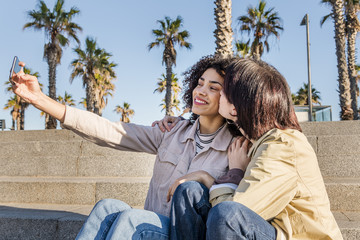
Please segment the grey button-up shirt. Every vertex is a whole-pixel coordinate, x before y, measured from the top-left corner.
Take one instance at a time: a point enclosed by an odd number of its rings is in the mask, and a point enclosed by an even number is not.
[[[120,122],[112,122],[95,114],[67,106],[65,118],[62,127],[73,131],[84,138],[102,146],[114,148],[119,150],[143,152],[157,155],[151,180],[144,208],[169,217],[170,209],[170,203],[167,202],[166,198],[169,187],[173,184],[175,180],[189,173],[200,170],[204,170],[216,179],[226,173],[228,167],[227,148],[232,140],[232,136],[228,130],[227,126],[221,129],[214,139],[211,145],[195,156],[196,150],[196,144],[194,138],[198,119],[194,124],[187,120],[179,122],[170,132],[162,133],[158,127],[152,127]]]

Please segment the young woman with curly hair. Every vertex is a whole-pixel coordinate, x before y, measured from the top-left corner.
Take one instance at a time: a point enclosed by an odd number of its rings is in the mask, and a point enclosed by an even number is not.
[[[190,180],[197,181],[208,188],[212,185],[213,181],[224,174],[228,169],[227,149],[233,138],[225,119],[218,112],[219,100],[224,82],[224,73],[230,60],[209,56],[203,58],[185,73],[184,85],[186,90],[183,98],[187,107],[191,108],[193,114],[191,120],[186,120],[176,125],[174,131],[168,132],[163,132],[157,127],[152,127],[120,122],[111,122],[95,114],[60,104],[46,96],[41,91],[36,77],[21,72],[12,76],[14,92],[37,108],[53,116],[61,122],[63,128],[71,130],[88,140],[100,145],[126,151],[144,152],[156,155],[154,168],[145,204],[144,209],[134,209],[122,201],[113,199],[105,199],[98,202],[93,209],[78,235],[77,239],[135,239],[147,237],[154,239],[167,239],[169,230],[170,199],[174,191],[179,184]]]

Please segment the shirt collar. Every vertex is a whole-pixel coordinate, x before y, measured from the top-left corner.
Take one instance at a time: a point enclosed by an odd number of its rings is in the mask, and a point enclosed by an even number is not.
[[[226,122],[225,125],[217,134],[211,144],[211,147],[219,151],[226,151],[233,137],[229,130],[228,129],[228,125]],[[181,140],[183,143],[190,139],[194,141],[196,130],[199,123],[199,118],[197,118],[195,122],[194,122],[189,130],[185,133],[183,138]]]

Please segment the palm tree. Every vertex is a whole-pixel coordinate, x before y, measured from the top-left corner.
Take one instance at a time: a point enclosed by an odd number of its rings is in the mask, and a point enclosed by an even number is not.
[[[272,35],[279,39],[279,31],[283,30],[281,20],[277,12],[274,12],[274,8],[266,9],[266,1],[261,0],[258,6],[253,8],[251,6],[247,10],[247,15],[240,16],[238,19],[241,33],[245,32],[249,34],[247,35],[253,34],[251,46],[251,55],[256,59],[260,59],[264,51],[264,46],[266,49],[269,53],[269,47],[268,38]]]
[[[75,100],[73,99],[71,94],[68,94],[65,90],[65,93],[64,97],[63,97],[59,95],[57,99],[58,101],[59,102],[65,105],[71,106],[75,106],[76,104],[75,105]]]
[[[70,78],[71,83],[75,77],[82,77],[83,81],[83,85],[86,89],[86,109],[97,114],[101,115],[101,99],[110,92],[114,90],[114,86],[112,85],[111,81],[115,79],[116,75],[113,69],[116,65],[115,63],[109,61],[109,59],[112,55],[103,49],[97,47],[97,41],[87,36],[86,41],[86,47],[84,51],[79,47],[73,50],[78,54],[78,58],[73,60],[71,64],[72,70]]]
[[[24,25],[23,29],[32,28],[35,30],[44,30],[47,37],[48,41],[44,46],[44,56],[49,66],[49,96],[56,101],[56,68],[59,63],[62,56],[62,47],[69,45],[71,39],[73,39],[79,43],[77,36],[77,32],[82,30],[82,28],[71,20],[80,12],[76,7],[72,7],[69,12],[65,11],[63,8],[64,4],[64,0],[57,0],[52,11],[50,11],[44,1],[39,1],[38,9],[29,11],[28,15],[32,21]],[[57,125],[56,119],[52,117],[49,117],[49,121],[46,121],[46,129],[55,129]]]
[[[250,41],[249,39],[246,43],[239,41],[238,40],[235,44],[236,50],[236,55],[243,58],[247,58],[250,54],[250,49],[249,45]]]
[[[232,56],[233,54],[232,46],[233,36],[233,32],[231,27],[232,17],[231,13],[232,7],[231,8],[232,2],[231,0],[215,0],[215,4],[216,6],[214,10],[216,29],[214,33],[216,40],[216,54],[223,56]]]
[[[168,17],[165,17],[165,20],[160,20],[156,21],[160,24],[160,28],[152,30],[155,40],[148,45],[148,49],[150,50],[154,47],[164,46],[163,56],[162,61],[166,66],[166,93],[165,97],[166,109],[166,115],[169,115],[171,110],[171,86],[172,66],[176,64],[176,54],[175,45],[177,44],[188,49],[191,49],[191,44],[185,40],[189,37],[189,32],[185,30],[183,31],[179,31],[182,26],[182,19],[179,15],[174,21]]]
[[[335,31],[336,54],[337,58],[338,77],[339,87],[339,94],[341,111],[340,116],[342,120],[353,120],[353,115],[352,102],[350,90],[350,83],[347,63],[346,60],[345,44],[346,46],[345,37],[345,28],[346,28],[343,11],[344,7],[344,3],[343,0],[322,0],[321,3],[327,4],[332,7],[332,14],[325,16],[321,21],[322,25],[330,15],[334,19]]]
[[[20,109],[19,100],[17,95],[13,95],[8,101],[5,106],[4,109],[5,110],[11,109],[12,121],[12,126],[11,130],[15,130],[15,124],[16,122],[17,130],[20,130]]]
[[[83,105],[86,110],[87,108],[86,98],[82,97],[84,98],[81,98],[81,101],[78,103]]]
[[[130,121],[130,117],[132,117],[135,113],[133,109],[130,109],[130,104],[124,101],[123,106],[118,105],[116,106],[114,111],[121,114],[121,121],[127,123],[131,122]]]
[[[171,107],[169,115],[173,116],[174,115],[173,108],[175,108],[179,111],[180,111],[179,104],[180,106],[180,101],[178,100],[178,96],[181,91],[181,88],[178,83],[178,79],[176,76],[176,74],[172,74],[171,79],[172,79],[171,88],[172,92],[171,101]],[[162,93],[166,88],[166,80],[165,73],[164,75],[163,73],[161,78],[158,78],[157,88],[155,89],[153,93],[157,92]],[[166,107],[165,98],[161,101],[163,102],[159,105],[162,107],[162,112],[165,108],[166,111]]]
[[[15,124],[17,130],[20,130],[20,114],[21,106],[20,104],[21,100],[19,96],[13,94],[12,87],[12,85],[10,81],[7,81],[6,83],[5,81],[6,91],[10,93],[11,95],[6,104],[4,108],[4,110],[12,109],[11,110],[10,114],[12,115],[12,126],[11,130],[15,130]]]
[[[174,108],[178,114],[181,111],[180,106],[180,101],[177,99],[173,98],[172,101],[172,107],[169,115],[171,116],[175,116],[175,115]],[[159,106],[161,107],[161,111],[164,111],[166,108],[165,99],[162,99],[162,103]]]
[[[112,68],[116,66],[116,64],[112,63],[108,63],[107,67],[106,65],[106,70],[101,70],[103,71],[97,70],[95,72],[95,77],[96,81],[95,85],[96,93],[96,99],[94,109],[95,109],[95,113],[98,113],[101,117],[102,115],[102,110],[104,109],[108,102],[108,96],[113,96],[113,92],[115,91],[115,87],[112,81],[115,80],[115,74]]]
[[[296,95],[292,95],[293,103],[296,105],[309,105],[308,96],[308,84],[304,83],[302,87],[297,91]],[[312,87],[312,103],[321,105],[320,99],[321,101],[320,92],[318,91]]]
[[[25,110],[28,108],[29,104],[30,103],[28,103],[18,96],[17,95],[14,99],[17,101],[12,110],[12,115],[17,117],[16,121],[18,124],[17,129],[20,130],[24,130],[25,118]],[[30,68],[24,67],[23,70],[25,74],[29,74],[37,77],[38,79],[40,76],[41,75],[37,72],[32,72],[32,70]],[[11,82],[9,81],[8,81],[4,83],[7,87],[6,86],[6,91],[12,94],[13,93],[12,88]],[[40,82],[39,84],[41,89],[42,89],[43,86]]]
[[[356,64],[355,66],[356,74],[356,83],[357,81],[356,88],[356,93],[359,98],[359,92],[360,94],[359,89],[358,83],[360,80],[360,65]]]
[[[171,89],[174,97],[177,98],[179,93],[181,92],[181,87],[179,86],[178,79],[176,76],[176,74],[172,73],[171,78]],[[165,74],[162,74],[160,79],[159,77],[158,79],[157,88],[155,89],[153,93],[157,92],[162,93],[166,88],[166,78]]]
[[[360,8],[359,0],[346,0],[345,3],[346,25],[347,39],[347,48],[348,64],[350,84],[350,90],[352,102],[353,119],[358,119],[357,95],[357,82],[356,78],[357,74],[355,60],[356,46],[356,38],[357,34],[360,29],[360,24],[358,19],[357,14]]]
[[[347,57],[348,71],[350,84],[351,104],[353,112],[353,118],[358,120],[357,99],[357,95],[358,89],[356,77],[357,75],[355,60],[356,46],[356,36],[360,28],[359,20],[357,16],[357,11],[358,13],[360,7],[359,0],[344,0],[345,6],[345,33],[347,37]],[[321,18],[321,26],[328,18],[334,15],[331,13]],[[326,4],[331,6],[331,0],[323,0],[322,3]]]

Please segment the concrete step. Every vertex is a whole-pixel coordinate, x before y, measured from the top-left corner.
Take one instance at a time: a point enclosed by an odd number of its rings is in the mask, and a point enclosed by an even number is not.
[[[335,177],[344,178],[360,178],[360,159],[356,154],[350,155],[345,155],[336,154],[332,155],[318,155],[318,161],[321,172],[324,178],[337,178]]]
[[[151,176],[154,162],[156,156],[143,153],[135,153],[119,151],[115,149],[101,147],[84,140],[67,130],[47,130],[45,131],[8,131],[0,132],[0,139],[6,140],[0,144],[0,176],[87,176],[91,177],[100,176],[117,177],[134,176],[147,177]],[[358,135],[330,135],[308,136],[308,140],[313,147],[318,156],[320,168],[324,177],[360,177],[360,160],[356,157],[360,155],[360,134]],[[334,126],[343,125],[343,122],[339,122]],[[358,126],[357,121],[351,124]],[[311,125],[319,125],[316,123],[311,123]],[[351,166],[351,168],[343,167],[345,166]],[[9,137],[14,135],[14,139]],[[23,134],[23,140],[20,139]]]
[[[40,239],[45,240],[50,239],[74,239],[81,228],[84,222],[92,209],[93,205],[59,205],[49,204],[45,205],[37,204],[15,204],[10,203],[6,204],[0,204],[0,239],[13,240],[23,239],[24,240],[34,240]]]
[[[94,205],[57,205],[53,204],[49,205],[35,204],[18,204],[10,203],[8,204],[0,204],[0,239],[21,239],[25,240],[40,239],[44,240],[69,239],[74,239],[79,231],[91,210]],[[360,212],[333,212],[345,240],[355,240],[360,239]],[[139,209],[143,207],[135,207]]]
[[[305,135],[314,135],[318,136],[325,135],[360,135],[360,121],[355,120],[357,121],[343,121],[321,122],[305,122],[300,124],[301,127]]]
[[[318,156],[322,156],[341,155],[345,156],[346,155],[356,155],[360,154],[360,135],[347,135],[321,135],[320,136],[306,135],[309,142]]]
[[[66,141],[54,140],[56,141],[35,141],[13,142],[2,142],[0,146],[1,154],[1,158],[12,157],[22,157],[27,158],[31,157],[52,156],[114,156],[121,156],[123,152],[112,148],[99,146],[86,140]]]
[[[324,180],[329,198],[331,206],[332,211],[360,211],[360,178],[324,178]]]
[[[37,141],[68,141],[81,140],[83,139],[71,131],[69,130],[60,129],[58,130],[36,130],[14,131],[0,131],[0,143],[7,142],[16,142]]]
[[[358,155],[360,152],[360,134],[358,135],[334,135],[318,136],[317,139],[317,154],[320,155],[327,155],[325,156],[332,155]]]
[[[344,240],[359,240],[360,238],[360,212],[356,211],[341,211],[343,212],[338,211],[334,211],[333,213],[336,220],[341,230]]]
[[[34,203],[67,204],[91,205],[104,198],[114,198],[122,200],[132,205],[143,205],[145,200],[146,195],[150,178],[109,178],[101,177],[97,178],[91,177],[81,177],[77,178],[63,177],[0,177],[0,196],[2,196],[1,202]],[[331,205],[331,209],[335,211],[360,211],[360,182],[360,178],[326,178],[324,179]]]
[[[98,201],[105,198],[116,198],[135,206],[143,206],[145,201],[146,196],[150,179],[145,177],[124,178],[84,177],[75,178],[63,177],[0,177],[0,202],[33,203],[65,204],[92,205]]]
[[[94,177],[100,176],[109,177],[151,177],[155,159],[155,155],[148,154],[114,150],[109,148],[100,147],[89,143],[77,144],[73,142],[69,142],[68,144],[64,144],[58,147],[65,149],[62,155],[51,153],[45,154],[44,145],[53,145],[48,143],[41,143],[42,155],[37,154],[25,153],[17,154],[16,151],[12,157],[9,153],[5,153],[0,156],[0,176],[70,176],[79,177],[83,176]],[[75,145],[82,146],[82,150],[78,151],[70,148]],[[49,150],[52,147],[48,146]],[[89,151],[85,150],[87,147]],[[106,154],[108,152],[111,154]]]
[[[0,146],[0,176],[80,176],[118,176],[122,177],[129,176],[137,176],[146,177],[151,176],[155,157],[155,155],[121,151],[114,149],[99,146],[84,140],[68,141],[24,141],[20,144],[17,142],[3,142]],[[360,153],[360,135],[343,135],[339,136],[309,136],[308,138],[318,157],[320,168],[324,176],[335,177],[360,177],[360,159],[358,160]],[[343,166],[351,166],[351,168],[347,168]]]
[[[31,141],[56,141],[81,140],[82,138],[78,136],[74,133],[68,130],[60,129],[58,130],[37,130],[15,131],[0,131],[0,142],[8,142]],[[327,135],[360,135],[360,121],[335,121],[331,122],[306,122],[300,124],[305,135],[309,136],[318,135],[316,136]]]

